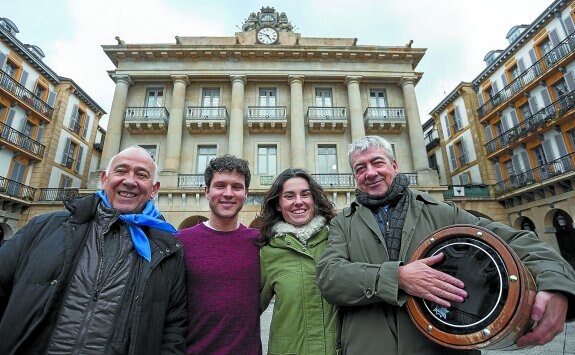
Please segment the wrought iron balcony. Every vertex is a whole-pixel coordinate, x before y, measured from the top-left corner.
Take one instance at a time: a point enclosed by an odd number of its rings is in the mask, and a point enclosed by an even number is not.
[[[45,146],[35,140],[24,134],[1,122],[0,123],[0,142],[7,143],[7,145],[15,148],[19,151],[36,160],[42,160],[45,149]]]
[[[507,147],[513,145],[523,138],[534,132],[540,128],[554,123],[555,119],[559,118],[571,110],[575,108],[575,90],[563,96],[549,105],[545,107],[531,116],[525,119],[517,125],[506,131],[497,137],[485,144],[487,153],[489,154]]]
[[[178,189],[182,189],[203,190],[205,186],[204,174],[178,174]]]
[[[287,126],[287,108],[284,106],[249,106],[247,120],[248,126],[250,133],[285,133]]]
[[[310,106],[308,108],[307,117],[308,129],[310,133],[316,133],[325,132],[334,133],[336,132],[341,133],[345,131],[348,123],[346,109],[345,107],[318,107]]]
[[[547,72],[560,61],[575,51],[575,31],[561,42],[538,61],[528,68],[500,91],[496,93],[477,110],[480,119],[496,109],[496,107],[505,102],[520,91],[529,84],[533,82]]]
[[[13,180],[0,176],[0,195],[5,195],[27,201],[33,201],[36,189]]]
[[[429,151],[438,146],[440,142],[437,130],[433,128],[433,130],[429,132],[424,136],[424,140],[426,145],[426,151],[430,152]]]
[[[444,199],[449,199],[461,197],[464,198],[491,198],[490,189],[488,185],[479,184],[481,185],[449,185],[448,190],[443,192]]]
[[[165,107],[129,107],[125,109],[124,120],[124,125],[130,133],[134,134],[145,133],[143,134],[158,133],[167,133],[169,114]]]
[[[364,113],[364,121],[366,132],[370,134],[393,133],[400,133],[406,126],[406,115],[403,107],[368,107]]]
[[[6,90],[13,96],[18,99],[31,109],[47,119],[51,119],[53,112],[53,108],[48,105],[47,103],[13,79],[13,78],[4,71],[0,70],[0,87]]]
[[[229,124],[229,118],[227,110],[225,106],[202,107],[203,106],[187,106],[186,125],[190,133],[225,133]]]
[[[518,189],[542,182],[546,180],[571,173],[575,170],[575,153],[571,153],[555,160],[527,171],[516,174],[506,180],[499,182],[493,186],[494,191],[496,196],[500,196],[514,191]]]
[[[75,198],[79,196],[79,190],[76,188],[40,188],[39,191],[39,195],[36,201],[63,201],[68,199]]]

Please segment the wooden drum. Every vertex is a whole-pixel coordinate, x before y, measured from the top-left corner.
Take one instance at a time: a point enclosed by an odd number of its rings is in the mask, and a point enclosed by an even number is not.
[[[536,286],[531,274],[523,265],[514,251],[494,233],[484,228],[471,225],[454,225],[436,231],[419,245],[409,262],[444,253],[444,259],[433,267],[464,282],[468,297],[463,303],[451,302],[451,308],[446,308],[433,302],[414,297],[408,297],[407,306],[410,317],[419,330],[433,341],[446,347],[463,350],[474,349],[513,349],[518,338],[532,327],[530,316],[536,293]]]

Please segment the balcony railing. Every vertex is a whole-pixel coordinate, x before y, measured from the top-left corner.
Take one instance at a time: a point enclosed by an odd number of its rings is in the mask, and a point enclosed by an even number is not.
[[[406,118],[405,111],[403,107],[368,107],[364,113],[364,121],[369,119],[374,120],[387,120],[392,121],[405,120]]]
[[[426,145],[426,150],[429,151],[439,145],[439,138],[437,130],[433,129],[433,130],[427,133],[424,137],[424,141]]]
[[[485,185],[448,185],[448,190],[443,192],[444,199],[448,199],[456,197],[475,198],[487,198],[491,197],[490,192],[489,186]]]
[[[0,123],[0,140],[7,142],[29,153],[34,157],[38,159],[42,159],[45,150],[45,146],[20,132],[1,122]]]
[[[317,120],[346,120],[347,118],[346,111],[346,107],[318,107],[310,106],[307,113],[308,119]]]
[[[355,182],[352,174],[312,174],[312,176],[321,186],[325,188],[340,187],[355,187]]]
[[[268,119],[272,120],[281,119],[287,119],[287,108],[284,106],[248,106],[248,119],[266,120]]]
[[[187,111],[186,119],[197,120],[212,120],[219,119],[228,120],[228,115],[227,110],[225,106],[202,107],[188,106]]]
[[[510,178],[493,185],[494,190],[496,195],[499,196],[530,185],[537,183],[565,174],[573,172],[575,165],[575,153],[571,153],[536,168],[514,175]]]
[[[11,92],[13,95],[24,102],[36,111],[42,115],[48,118],[52,118],[53,109],[47,103],[13,79],[13,78],[4,71],[0,70],[0,86]]]
[[[178,174],[178,189],[203,189],[205,186],[204,174]]]
[[[540,128],[545,126],[550,122],[575,108],[575,90],[565,95],[521,122],[515,126],[490,141],[485,145],[487,153],[489,154],[506,147],[516,142],[520,139],[526,136]]]
[[[575,50],[575,31],[561,42],[538,61],[528,68],[510,83],[501,90],[495,94],[478,109],[479,118],[483,117],[494,110],[501,103],[508,100],[526,86],[544,74],[559,61],[570,54]]]
[[[75,198],[79,196],[79,190],[76,188],[40,188],[39,191],[39,195],[37,199],[39,201],[63,201],[67,199]]]
[[[124,117],[126,121],[163,121],[163,123],[167,125],[169,115],[167,109],[164,107],[127,107],[125,113],[125,117]]]
[[[33,200],[36,189],[18,182],[0,176],[0,194],[2,194],[17,198],[24,200],[31,201]]]

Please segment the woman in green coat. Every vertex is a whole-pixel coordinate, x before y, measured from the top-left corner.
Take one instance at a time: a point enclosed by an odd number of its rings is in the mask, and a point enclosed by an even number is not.
[[[275,303],[270,328],[268,347],[268,354],[307,354],[311,355],[336,354],[339,348],[339,320],[336,307],[328,303],[321,295],[315,281],[316,264],[325,249],[328,233],[328,223],[335,215],[334,206],[327,198],[321,186],[303,169],[287,169],[278,176],[265,196],[261,211],[260,262],[261,274],[260,309],[261,313],[267,308],[271,300],[275,295]]]

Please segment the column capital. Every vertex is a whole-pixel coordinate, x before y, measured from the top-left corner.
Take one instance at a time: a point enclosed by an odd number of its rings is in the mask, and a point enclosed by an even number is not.
[[[181,82],[182,82],[186,85],[190,85],[190,81],[187,75],[171,75],[171,78],[174,83]]]
[[[247,81],[247,79],[246,75],[230,75],[230,79],[232,83],[240,82],[245,85]]]
[[[117,84],[120,83],[124,83],[128,85],[129,86],[133,85],[134,83],[130,76],[129,75],[121,74],[123,75],[115,74],[110,74],[111,79]]]
[[[405,86],[411,84],[411,85],[415,85],[417,78],[415,77],[402,77],[400,81],[400,86],[404,87]]]
[[[288,75],[288,81],[290,85],[294,82],[298,82],[302,85],[305,79],[305,75]]]
[[[359,84],[362,78],[362,76],[346,76],[344,82],[344,84],[348,86],[355,83]]]

